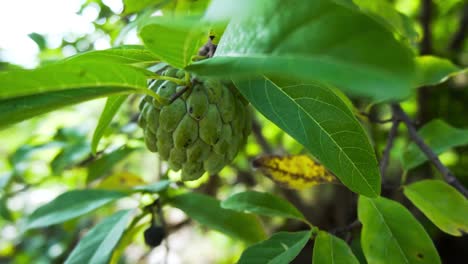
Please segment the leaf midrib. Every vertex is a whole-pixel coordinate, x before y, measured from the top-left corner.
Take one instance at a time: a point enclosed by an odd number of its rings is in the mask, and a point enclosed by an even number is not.
[[[384,217],[381,213],[380,211],[371,199],[368,199],[370,203],[374,208],[376,210],[377,214],[388,231],[392,240],[394,241],[396,245],[404,259],[405,259],[406,263],[410,263],[406,255],[401,247],[399,242],[393,234],[393,233],[387,222]]]
[[[45,86],[39,87],[39,90],[27,90],[22,93],[13,93],[13,96],[7,93],[6,96],[0,92],[0,100],[4,100],[9,99],[34,95],[38,95],[53,92],[60,92],[77,89],[82,89],[105,88],[124,88],[132,90],[146,90],[147,88],[143,86],[132,85],[129,83],[107,83],[96,82],[92,83],[85,83],[78,85],[65,86],[61,85],[57,86]],[[55,89],[47,90],[42,89],[48,87],[53,87]]]

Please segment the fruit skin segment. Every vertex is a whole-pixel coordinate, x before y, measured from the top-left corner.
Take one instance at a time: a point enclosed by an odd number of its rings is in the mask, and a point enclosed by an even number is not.
[[[217,173],[232,161],[245,144],[251,131],[251,112],[248,103],[231,86],[215,80],[195,80],[192,88],[187,90],[184,94],[172,102],[164,105],[158,103],[150,97],[145,96],[140,103],[140,115],[138,119],[138,125],[142,128],[146,145],[151,152],[158,152],[161,159],[167,161],[169,168],[175,171],[181,170],[181,176],[184,181],[196,180],[206,172],[210,174]],[[152,83],[149,88],[154,91],[164,99],[169,102],[171,98],[180,88],[174,82],[157,80]],[[180,70],[169,68],[162,75],[174,78],[183,78],[185,74],[179,74]]]

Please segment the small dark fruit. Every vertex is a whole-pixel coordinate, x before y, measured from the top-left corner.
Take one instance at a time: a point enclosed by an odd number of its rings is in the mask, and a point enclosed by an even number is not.
[[[145,242],[148,246],[152,247],[156,247],[159,246],[165,237],[165,231],[163,227],[161,226],[152,225],[144,231],[144,236]]]

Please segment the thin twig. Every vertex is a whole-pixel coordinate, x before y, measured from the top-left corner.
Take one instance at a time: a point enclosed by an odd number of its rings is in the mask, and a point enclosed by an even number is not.
[[[416,128],[413,125],[409,117],[403,110],[399,104],[392,104],[392,108],[394,115],[406,125],[408,130],[409,135],[411,139],[423,152],[427,157],[435,166],[443,176],[446,182],[450,184],[462,193],[466,197],[468,198],[468,191],[457,179],[450,171],[448,168],[443,165],[438,157],[432,150],[423,140],[417,132]]]
[[[393,116],[392,118],[384,119],[383,120],[377,119],[373,117],[368,113],[364,112],[360,112],[360,115],[365,116],[369,121],[370,122],[374,123],[383,124],[388,123],[394,121]]]
[[[401,121],[395,118],[392,118],[392,126],[389,133],[387,143],[382,156],[380,164],[380,170],[382,179],[385,179],[384,175],[389,162],[391,149],[392,149],[394,141],[398,133],[398,127],[400,122]]]
[[[186,92],[189,90],[190,86],[184,86],[184,88],[183,88],[171,96],[169,100],[169,104],[171,104],[172,103]]]
[[[333,234],[338,234],[342,233],[349,232],[353,229],[361,226],[361,224],[359,220],[357,218],[356,220],[349,224],[343,227],[338,227],[330,231]]]

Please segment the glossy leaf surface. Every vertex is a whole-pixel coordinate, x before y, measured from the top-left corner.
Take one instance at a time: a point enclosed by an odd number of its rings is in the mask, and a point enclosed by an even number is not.
[[[349,188],[353,191],[367,196],[376,197],[380,192],[380,176],[374,151],[365,132],[346,103],[331,89],[319,85],[276,83],[271,80],[265,79],[263,80],[253,80],[242,82],[235,82],[238,89],[252,104],[255,108],[299,142],[326,167],[332,172]]]

